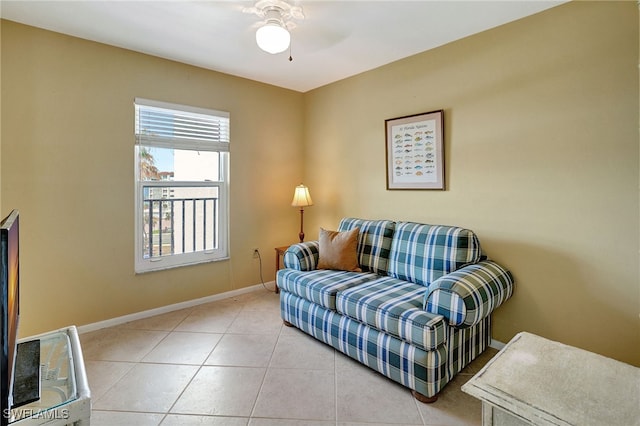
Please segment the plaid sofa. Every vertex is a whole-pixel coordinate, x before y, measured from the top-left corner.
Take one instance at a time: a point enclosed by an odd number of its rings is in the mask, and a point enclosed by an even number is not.
[[[357,252],[361,272],[318,270],[319,244],[313,241],[292,245],[284,254],[285,268],[277,272],[277,284],[280,289],[281,316],[287,325],[292,325],[412,390],[415,397],[424,402],[435,402],[438,393],[455,375],[488,347],[491,339],[491,312],[511,296],[514,282],[511,273],[483,255],[478,239],[472,231],[457,227],[352,218],[343,218],[339,225],[339,232],[360,228]]]

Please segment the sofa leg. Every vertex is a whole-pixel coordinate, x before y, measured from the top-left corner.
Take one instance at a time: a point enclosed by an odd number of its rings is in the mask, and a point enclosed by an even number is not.
[[[437,394],[431,397],[428,397],[422,394],[415,391],[415,390],[411,390],[412,394],[414,398],[423,403],[432,403],[436,402],[438,398]]]
[[[283,324],[288,327],[293,327],[295,326],[291,323],[285,320],[283,320]]]

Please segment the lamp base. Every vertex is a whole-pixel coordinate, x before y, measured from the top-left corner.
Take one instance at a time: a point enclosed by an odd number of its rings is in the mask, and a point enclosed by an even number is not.
[[[304,239],[305,235],[303,229],[303,217],[304,209],[302,208],[300,208],[300,231],[299,235],[300,243],[304,242]]]

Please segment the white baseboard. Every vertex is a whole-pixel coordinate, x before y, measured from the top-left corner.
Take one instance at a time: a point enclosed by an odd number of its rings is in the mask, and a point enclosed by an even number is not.
[[[506,345],[505,343],[492,339],[489,346],[492,348],[499,350],[502,350]]]
[[[220,300],[255,291],[264,287],[261,283],[252,286],[200,298],[139,312],[77,327],[78,334],[81,334],[98,330],[105,328],[120,325],[129,322],[167,313]],[[265,282],[265,285],[269,288],[273,288],[275,281]]]

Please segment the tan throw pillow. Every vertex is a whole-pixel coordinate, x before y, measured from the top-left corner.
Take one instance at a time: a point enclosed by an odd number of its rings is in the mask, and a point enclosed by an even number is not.
[[[357,254],[357,248],[359,232],[359,228],[355,228],[349,231],[340,232],[334,231],[330,231],[320,228],[319,237],[319,252],[318,269],[330,269],[357,272],[361,272],[358,261]]]

